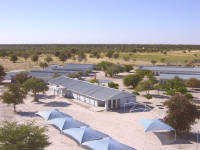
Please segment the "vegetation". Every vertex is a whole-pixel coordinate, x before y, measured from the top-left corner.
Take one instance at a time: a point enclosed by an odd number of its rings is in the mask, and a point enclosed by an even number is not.
[[[88,82],[93,83],[99,83],[98,79],[94,79],[96,78],[92,79]]]
[[[47,135],[45,135],[45,133],[47,130],[46,128],[37,126],[32,123],[22,124],[18,124],[15,122],[5,122],[1,128],[0,126],[0,149],[3,150],[44,150],[44,148],[50,145],[49,139]]]
[[[60,74],[56,73],[54,73],[53,78],[56,78],[62,76]]]
[[[101,70],[105,72],[105,76],[109,76],[108,75],[111,77],[112,77],[118,74],[119,73],[124,71],[124,70],[123,66],[122,66],[118,64],[114,64],[110,62],[104,61],[100,62],[102,63],[97,64],[96,68],[98,69],[96,70]]]
[[[16,105],[19,104],[23,103],[23,100],[26,98],[27,92],[21,88],[23,87],[20,86],[20,84],[14,83],[15,84],[11,84],[7,86],[7,89],[9,89],[5,92],[3,94],[1,97],[1,98],[3,102],[4,103],[8,104],[12,104],[14,109],[14,112],[16,112]]]
[[[48,64],[53,61],[53,58],[49,56],[48,55],[45,59],[45,60],[47,63]]]
[[[133,69],[132,65],[124,65],[124,71],[129,72]]]
[[[0,84],[1,82],[3,79],[3,78],[6,74],[4,70],[4,67],[0,65]]]
[[[165,122],[170,125],[174,128],[179,132],[186,132],[190,130],[192,125],[195,123],[196,119],[199,119],[200,117],[200,112],[197,107],[196,105],[195,105],[190,101],[184,95],[180,94],[175,94],[171,99],[165,102],[164,105],[168,108],[167,115],[164,119]]]
[[[19,58],[15,55],[12,55],[10,58],[10,62],[11,60],[14,64],[18,59]]]
[[[31,60],[34,62],[38,62],[39,57],[37,56],[39,55],[34,54],[36,55],[32,55],[31,58]]]
[[[24,82],[26,82],[29,78],[27,73],[22,73],[15,75],[15,77],[13,78],[13,82],[19,84],[21,88],[21,86],[22,86]]]
[[[171,80],[167,80],[167,83],[166,84],[162,86],[162,89],[166,91],[166,95],[174,96],[176,93],[186,94],[184,95],[188,94],[188,92],[186,88],[183,80],[177,77],[175,77],[175,78]]]
[[[82,75],[82,72],[77,72],[79,73],[71,73],[67,75],[67,77],[72,78],[74,78],[81,79]]]
[[[188,87],[195,88],[199,88],[200,86],[200,81],[195,78],[191,78],[185,82],[185,85]]]
[[[48,67],[48,64],[46,62],[42,62],[39,64],[42,69],[44,69]]]
[[[29,79],[23,84],[24,89],[28,92],[31,91],[34,95],[34,101],[38,101],[38,99],[37,95],[39,92],[43,92],[43,93],[48,90],[48,86],[46,82],[44,82],[44,80],[37,78],[33,77]]]
[[[127,75],[123,77],[123,84],[126,86],[131,86],[132,88],[136,88],[141,79],[142,79],[139,75],[135,74],[133,75]]]
[[[117,89],[119,88],[119,84],[113,82],[109,82],[108,85],[108,87],[112,88]]]

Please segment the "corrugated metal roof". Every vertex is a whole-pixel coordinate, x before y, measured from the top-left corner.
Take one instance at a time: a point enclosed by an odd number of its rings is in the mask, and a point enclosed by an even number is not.
[[[77,80],[70,78],[62,76],[55,79],[50,80],[49,83],[63,86],[64,87],[67,89],[80,94],[97,99],[97,100],[101,100],[103,101],[108,100],[108,99],[117,95],[124,95],[124,97],[128,97],[133,96],[135,95],[126,92],[115,89],[110,88],[93,84],[91,84],[91,83],[79,80]]]
[[[92,69],[96,66],[93,64],[66,64],[62,67],[65,69],[73,69],[71,70],[76,69]]]
[[[139,68],[143,70],[159,71],[166,72],[187,72],[196,73],[200,73],[200,68],[187,67],[183,67],[169,66],[140,66]]]
[[[160,74],[159,79],[162,80],[169,80],[175,78],[173,77],[178,77],[184,80],[189,80],[191,78],[195,78],[199,80],[200,80],[200,75],[190,74],[192,75],[188,74]]]
[[[25,73],[27,71],[23,70],[16,70],[18,71],[14,71],[6,72],[6,75],[4,76],[4,80],[12,80],[12,78],[16,75],[21,73]]]

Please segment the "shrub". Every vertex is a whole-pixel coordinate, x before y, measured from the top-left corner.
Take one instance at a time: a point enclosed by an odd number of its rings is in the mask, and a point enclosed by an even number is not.
[[[124,71],[128,72],[132,70],[133,69],[132,65],[124,65]]]
[[[119,85],[119,84],[113,82],[109,82],[108,85],[108,87],[116,89],[118,89]]]
[[[100,82],[96,79],[92,79],[88,82],[93,83],[98,83]]]
[[[11,60],[14,64],[18,59],[19,58],[15,55],[12,55],[10,58],[10,62]]]

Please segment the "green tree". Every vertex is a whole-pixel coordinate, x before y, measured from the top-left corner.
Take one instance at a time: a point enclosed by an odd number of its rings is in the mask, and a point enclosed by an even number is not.
[[[4,103],[9,104],[13,104],[14,112],[16,112],[16,105],[19,104],[23,103],[23,101],[26,97],[27,93],[23,90],[19,84],[13,83],[15,84],[11,84],[7,86],[8,91],[7,89],[6,93],[5,91],[1,97],[3,102]]]
[[[10,58],[10,62],[11,60],[14,64],[18,59],[19,58],[15,55],[12,55]]]
[[[133,69],[132,65],[124,65],[124,71],[129,72]]]
[[[47,135],[44,133],[48,130],[44,127],[41,127],[37,126],[32,123],[22,124],[18,124],[15,122],[5,122],[0,128],[0,149],[3,150],[44,150],[44,148],[50,145],[49,139]]]
[[[77,58],[78,56],[77,60],[78,58],[78,62],[80,62],[84,60],[85,62],[87,60],[87,56],[84,54],[85,53],[81,51],[80,54],[79,52]]]
[[[48,64],[53,61],[53,58],[49,56],[48,55],[45,59],[45,60]]]
[[[58,59],[64,63],[67,59],[67,56],[63,53],[60,53],[58,57],[60,58]]]
[[[111,58],[112,58],[112,56],[114,52],[115,51],[109,50],[108,50],[106,54],[106,57]]]
[[[116,59],[119,58],[119,53],[115,53],[111,56]]]
[[[25,61],[29,58],[29,54],[27,53],[23,53],[22,56],[23,57]]]
[[[147,95],[149,95],[149,91],[154,89],[154,85],[155,83],[151,80],[143,80],[145,81],[140,81],[136,88],[137,91],[145,91]]]
[[[156,60],[151,60],[151,62],[154,66],[157,62]]]
[[[165,61],[165,58],[161,58],[160,61],[161,63],[165,63],[166,59]]]
[[[185,88],[184,81],[181,79],[177,77],[173,78],[175,79],[167,80],[167,83],[161,87],[163,88],[161,89],[165,90],[167,95],[169,95],[173,96],[177,93],[187,94],[185,93],[187,93],[187,89]]]
[[[38,101],[38,99],[37,95],[39,92],[43,92],[43,93],[49,89],[47,83],[43,80],[39,78],[31,77],[33,78],[28,79],[23,85],[24,89],[28,92],[31,91],[34,95],[34,101]]]
[[[16,75],[15,75],[13,79],[14,83],[16,83],[20,85],[24,85],[22,84],[29,79],[29,78],[27,73],[21,73]]]
[[[175,96],[171,97],[171,99],[165,102],[164,105],[168,108],[167,115],[164,119],[165,122],[170,125],[174,128],[179,132],[186,132],[190,130],[192,125],[195,123],[196,119],[199,119],[200,117],[200,112],[197,107],[197,106],[192,103],[187,97],[181,94],[176,94]]]
[[[123,77],[123,84],[126,86],[131,86],[132,88],[136,88],[136,86],[137,86],[141,79],[142,78],[138,75],[136,74],[134,75],[127,75]]]
[[[119,84],[113,82],[109,82],[108,85],[108,87],[112,88],[117,89],[119,88]]]
[[[39,56],[35,54],[31,56],[31,61],[36,62],[38,62]]]
[[[185,82],[185,85],[188,87],[195,88],[199,88],[200,86],[200,81],[195,78],[191,78]]]
[[[41,62],[40,65],[40,67],[44,69],[48,67],[48,64],[45,62]]]
[[[0,65],[0,84],[1,82],[3,79],[3,78],[6,74],[4,70],[4,67]]]

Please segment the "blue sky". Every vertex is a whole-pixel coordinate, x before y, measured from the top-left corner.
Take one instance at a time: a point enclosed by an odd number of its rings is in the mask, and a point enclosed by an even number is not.
[[[101,43],[148,44],[200,44],[200,0],[0,0],[0,44],[16,44],[47,43],[55,43],[59,44],[68,43]]]

